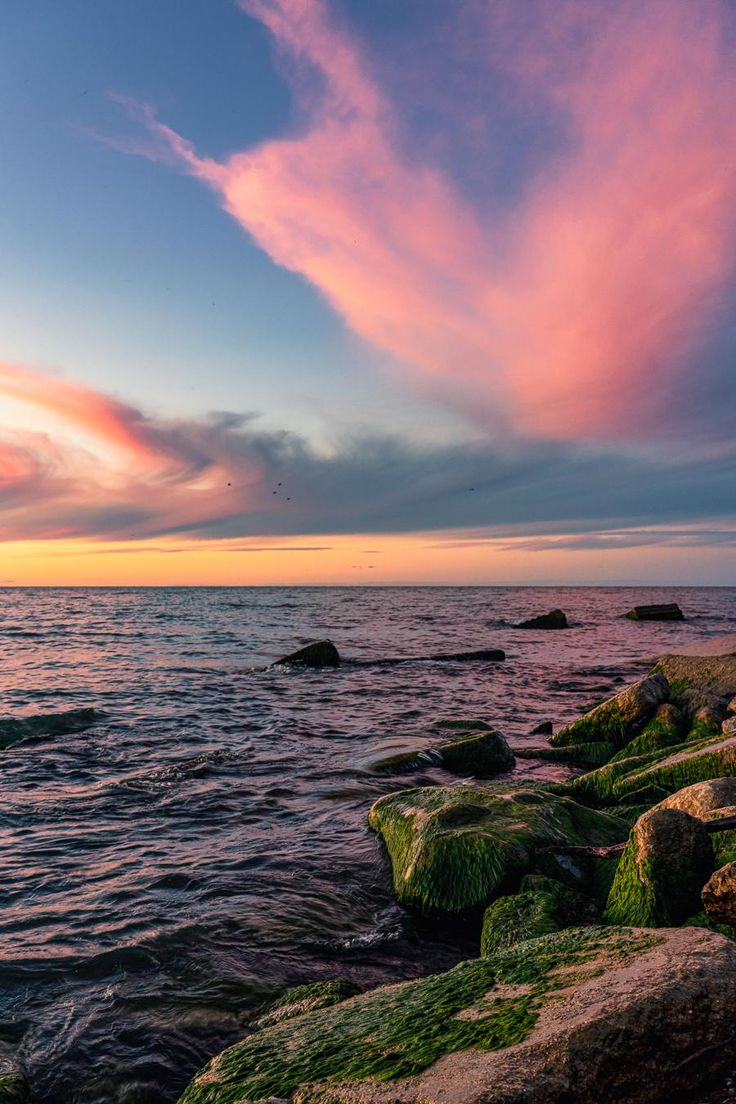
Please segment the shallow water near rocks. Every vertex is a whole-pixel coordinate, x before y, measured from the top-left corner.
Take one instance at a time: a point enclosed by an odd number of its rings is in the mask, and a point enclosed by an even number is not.
[[[365,818],[372,800],[399,787],[447,782],[450,776],[431,765],[401,776],[375,774],[370,764],[394,750],[420,747],[437,719],[471,716],[492,722],[518,747],[544,743],[528,734],[542,720],[561,724],[645,671],[651,658],[709,636],[736,631],[736,588],[196,588],[188,589],[8,589],[0,592],[0,711],[12,717],[89,705],[105,711],[104,719],[84,733],[21,744],[2,753],[0,1036],[15,1045],[31,1076],[36,1104],[168,1104],[209,1056],[241,1037],[263,1001],[289,985],[343,975],[365,987],[441,969],[475,952],[475,933],[445,933],[434,924],[421,924],[393,902],[387,861]],[[375,668],[368,662],[329,671],[262,670],[269,662],[313,639],[332,638],[344,656],[362,661],[494,647],[507,651],[505,663],[416,662]],[[678,600],[689,620],[682,623],[630,622],[619,616],[633,605]],[[572,627],[562,631],[518,631],[512,622],[556,607],[565,609]],[[561,777],[564,767],[519,760],[518,778]]]

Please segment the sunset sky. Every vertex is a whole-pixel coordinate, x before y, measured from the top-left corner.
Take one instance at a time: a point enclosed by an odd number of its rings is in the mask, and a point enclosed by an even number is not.
[[[369,583],[736,583],[736,4],[729,0],[99,0],[5,0],[0,40],[0,584]]]

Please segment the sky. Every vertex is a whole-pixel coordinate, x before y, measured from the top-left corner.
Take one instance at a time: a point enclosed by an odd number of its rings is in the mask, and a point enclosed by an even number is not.
[[[4,0],[0,51],[0,585],[131,584],[631,583],[736,585],[736,92],[734,0],[273,0]]]

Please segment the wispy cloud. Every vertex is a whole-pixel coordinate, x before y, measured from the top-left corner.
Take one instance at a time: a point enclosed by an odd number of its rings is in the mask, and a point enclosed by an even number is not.
[[[53,411],[54,426],[46,430],[0,428],[0,536],[6,540],[88,537],[112,541],[150,541],[175,536],[184,548],[189,541],[257,538],[259,549],[286,550],[280,538],[325,534],[415,532],[431,530],[468,530],[466,537],[535,537],[685,523],[713,535],[713,520],[736,513],[736,457],[733,450],[695,460],[650,459],[550,442],[519,441],[500,450],[490,445],[421,446],[396,439],[359,434],[342,436],[320,452],[299,435],[261,430],[253,417],[224,413],[188,419],[156,418],[129,404],[61,378],[12,367],[0,368],[0,393],[25,403],[28,425]],[[294,550],[316,551],[327,546],[300,539]]]
[[[461,4],[456,15],[466,56],[479,76],[474,106],[448,95],[444,111],[462,127],[471,108],[491,126],[512,101],[514,113],[544,119],[553,141],[506,205],[459,187],[452,172],[419,155],[401,136],[404,108],[381,89],[369,57],[323,0],[240,0],[243,10],[269,27],[295,92],[300,121],[294,133],[214,162],[156,118],[150,107],[129,104],[153,139],[145,154],[171,160],[215,189],[226,209],[277,263],[300,274],[317,287],[354,332],[404,363],[427,387],[487,426],[555,438],[597,440],[677,435],[694,411],[684,399],[709,329],[716,325],[733,268],[736,221],[736,76],[730,46],[732,10],[724,0],[618,0],[571,0]]]

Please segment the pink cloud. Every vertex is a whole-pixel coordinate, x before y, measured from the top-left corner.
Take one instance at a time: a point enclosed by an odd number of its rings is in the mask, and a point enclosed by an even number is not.
[[[501,215],[497,205],[470,201],[445,171],[404,151],[400,109],[382,91],[363,50],[332,17],[325,0],[241,0],[242,9],[269,27],[293,82],[303,121],[295,133],[234,154],[222,163],[198,156],[192,146],[140,107],[160,150],[215,189],[226,209],[277,263],[300,274],[316,286],[356,334],[392,355],[481,422],[507,418],[517,431],[563,437],[634,437],[659,426],[672,407],[667,394],[676,386],[730,276],[736,214],[736,73],[724,39],[725,1],[566,0],[474,5],[466,0],[467,50],[490,75],[486,113],[496,111],[490,77],[505,72],[529,113],[547,116],[564,140],[527,181],[516,202]],[[467,105],[452,104],[461,125]]]

